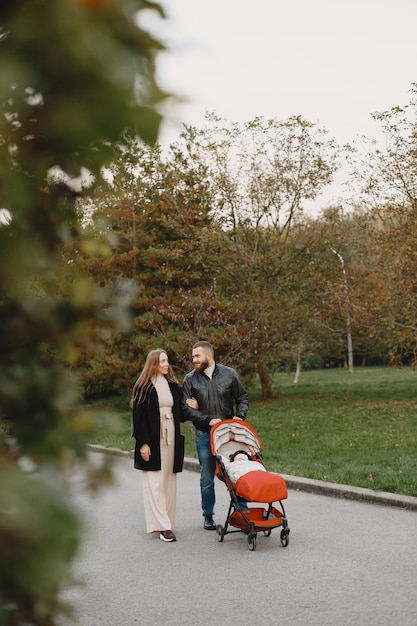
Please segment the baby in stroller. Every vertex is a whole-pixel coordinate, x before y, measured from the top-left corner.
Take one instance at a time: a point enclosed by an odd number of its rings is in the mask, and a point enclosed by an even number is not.
[[[230,480],[235,484],[239,478],[248,472],[255,471],[266,471],[264,465],[259,461],[252,460],[250,454],[244,450],[239,450],[234,453],[229,455],[229,459],[223,456],[222,460]]]
[[[257,533],[261,532],[268,537],[274,528],[281,527],[280,539],[283,547],[288,546],[289,534],[288,523],[282,501],[288,497],[287,487],[284,478],[267,470],[262,461],[262,444],[255,430],[248,422],[232,419],[220,422],[211,428],[210,434],[211,450],[216,459],[216,473],[218,478],[225,483],[230,495],[230,504],[224,525],[218,524],[216,529],[218,541],[222,542],[226,533],[243,532],[248,536],[248,546],[250,550],[255,550]]]

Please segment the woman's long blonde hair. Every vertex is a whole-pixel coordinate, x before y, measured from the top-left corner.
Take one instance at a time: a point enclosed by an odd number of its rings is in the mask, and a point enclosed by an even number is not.
[[[130,407],[133,408],[148,392],[157,376],[160,359],[160,354],[168,354],[164,349],[155,349],[148,353],[143,369],[133,387],[130,403]],[[176,378],[170,365],[168,367],[168,371],[166,378],[171,381],[180,384]]]

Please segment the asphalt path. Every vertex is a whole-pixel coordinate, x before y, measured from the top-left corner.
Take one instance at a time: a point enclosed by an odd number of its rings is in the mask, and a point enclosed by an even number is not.
[[[189,469],[178,475],[177,492],[177,520],[174,529],[178,540],[174,543],[166,543],[146,534],[142,501],[141,472],[133,469],[133,461],[126,457],[114,457],[114,484],[93,496],[85,490],[82,474],[72,480],[73,500],[84,523],[84,541],[74,567],[75,583],[64,590],[62,598],[73,606],[78,626],[129,626],[146,625],[195,626],[228,625],[232,622],[270,626],[417,626],[417,512],[409,509],[309,493],[292,488],[284,503],[291,532],[288,547],[281,547],[280,529],[273,530],[269,538],[258,533],[256,550],[249,551],[246,534],[227,534],[222,543],[218,542],[216,532],[203,530],[200,509],[199,474]],[[225,484],[216,481],[216,522],[224,524],[230,499]],[[66,626],[73,622],[61,620],[59,626]]]

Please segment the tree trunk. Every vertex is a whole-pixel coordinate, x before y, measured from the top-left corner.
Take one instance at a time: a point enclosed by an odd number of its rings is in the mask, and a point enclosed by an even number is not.
[[[297,384],[299,381],[300,376],[301,372],[301,359],[300,355],[297,359],[296,370],[294,380],[294,384]]]
[[[298,384],[300,376],[301,372],[301,358],[303,353],[304,345],[304,338],[302,335],[299,339],[298,345],[297,356],[296,371],[295,373],[294,384]]]
[[[261,362],[258,362],[258,366],[257,368],[261,386],[261,394],[262,400],[272,399],[274,396],[271,379],[269,374],[267,370]]]
[[[353,350],[352,345],[351,322],[350,311],[349,286],[346,272],[345,267],[344,259],[340,253],[333,249],[332,248],[333,253],[339,258],[341,264],[345,294],[346,294],[346,306],[347,304],[346,323],[347,339],[348,359],[347,368],[350,373],[353,373]]]
[[[350,332],[347,333],[348,353],[348,371],[352,374],[354,370],[353,367],[353,355],[352,340],[352,336]]]

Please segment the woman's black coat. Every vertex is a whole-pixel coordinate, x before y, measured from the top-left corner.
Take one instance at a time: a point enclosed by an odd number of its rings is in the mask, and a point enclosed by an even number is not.
[[[149,390],[142,398],[140,402],[134,404],[132,416],[133,421],[132,428],[132,435],[136,440],[134,456],[134,468],[147,471],[156,471],[161,470],[160,431],[160,413],[158,397],[155,387],[152,384]],[[177,473],[182,471],[184,455],[184,436],[180,434],[181,410],[181,388],[175,383],[168,380],[168,382],[173,399],[173,412],[175,431],[175,447],[173,472]],[[141,456],[140,451],[141,446],[146,443],[149,445],[151,453],[148,462],[144,461]]]

